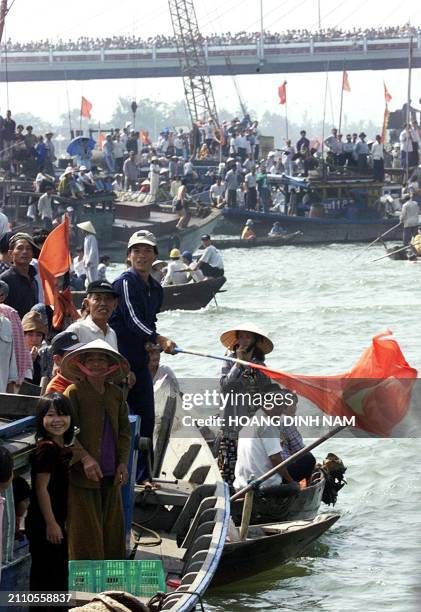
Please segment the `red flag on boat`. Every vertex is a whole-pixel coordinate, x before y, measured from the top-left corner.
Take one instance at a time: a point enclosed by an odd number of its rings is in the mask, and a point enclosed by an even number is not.
[[[81,109],[80,113],[82,117],[89,119],[91,118],[92,103],[88,101],[85,97],[82,96],[81,101]]]
[[[39,272],[43,286],[45,303],[54,307],[53,324],[54,328],[59,329],[61,328],[65,315],[75,321],[79,316],[73,303],[66,275],[69,271],[71,263],[71,258],[69,242],[69,237],[70,225],[68,216],[65,214],[64,221],[53,230],[48,236],[42,247],[38,260]]]
[[[351,92],[351,89],[350,85],[347,71],[344,70],[343,73],[342,87],[343,91]]]
[[[332,376],[310,376],[280,372],[257,364],[249,364],[254,368],[259,369],[271,378],[309,400],[330,416],[355,417],[356,427],[386,438],[407,413],[411,398],[411,392],[418,372],[408,364],[397,342],[389,337],[390,331],[375,336],[370,347],[366,350],[352,369],[344,374]]]
[[[390,93],[388,91],[385,82],[383,82],[384,88],[384,94],[386,106],[392,99],[392,97]]]
[[[284,83],[278,87],[279,103],[282,105],[286,103],[287,102],[286,89],[287,82],[285,80]]]

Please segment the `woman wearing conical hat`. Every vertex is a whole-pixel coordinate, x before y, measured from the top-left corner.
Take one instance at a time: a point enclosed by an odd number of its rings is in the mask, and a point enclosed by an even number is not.
[[[230,401],[231,391],[237,398],[242,394],[254,394],[266,386],[270,385],[270,379],[258,370],[226,361],[221,370],[220,386],[221,392],[229,395],[224,409],[225,429],[221,432],[218,462],[222,475],[231,486],[235,476],[234,472],[237,456],[237,440],[240,426],[227,426],[230,416],[237,417],[249,416],[257,409],[247,403],[242,403],[235,400]],[[265,355],[273,351],[273,343],[265,333],[252,323],[245,323],[228,330],[221,335],[220,340],[227,350],[227,357],[235,358],[264,365]]]
[[[83,262],[85,266],[87,274],[87,284],[92,282],[98,280],[98,270],[99,260],[98,243],[96,237],[96,231],[93,225],[90,221],[77,224],[77,227],[83,231],[84,235],[84,243],[83,247],[84,249]]]

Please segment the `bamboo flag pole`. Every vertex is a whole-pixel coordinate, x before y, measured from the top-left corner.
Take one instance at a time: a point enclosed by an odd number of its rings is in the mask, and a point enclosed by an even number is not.
[[[341,86],[340,108],[339,116],[338,129],[338,134],[341,134],[342,117],[343,103],[344,88],[345,70],[345,60],[343,63],[342,79]]]

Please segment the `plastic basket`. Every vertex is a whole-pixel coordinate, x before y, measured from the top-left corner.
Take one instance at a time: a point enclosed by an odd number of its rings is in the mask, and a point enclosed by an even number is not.
[[[137,596],[152,597],[158,591],[166,592],[165,576],[161,560],[125,560],[121,561],[113,560],[105,561],[69,561],[69,590],[73,591],[96,592],[101,592],[109,590],[123,590]]]

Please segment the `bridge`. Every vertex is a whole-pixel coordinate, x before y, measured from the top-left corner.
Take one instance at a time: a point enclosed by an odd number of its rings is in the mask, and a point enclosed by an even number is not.
[[[351,70],[379,70],[407,68],[410,38],[371,39],[364,37],[360,38],[323,41],[310,40],[262,44],[258,38],[251,44],[204,45],[210,75],[229,75],[315,72]],[[128,49],[130,48],[61,51],[52,49],[45,51],[2,52],[0,60],[0,80],[13,82],[40,81],[175,77],[180,77],[179,59],[177,49],[152,46],[148,48]],[[421,67],[421,33],[412,39],[413,67]]]

